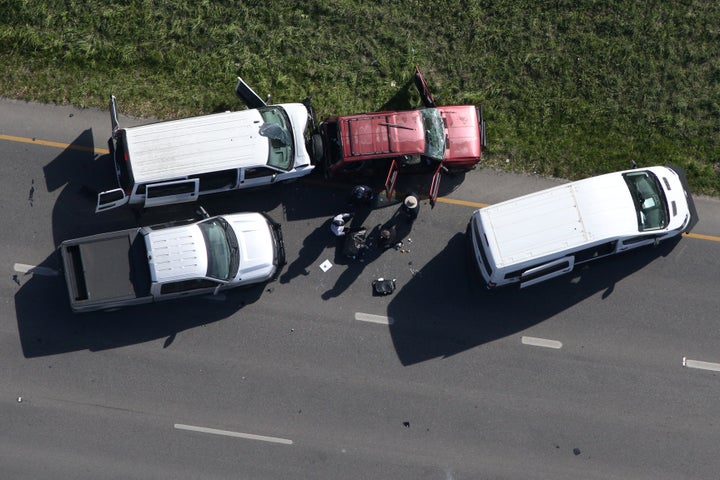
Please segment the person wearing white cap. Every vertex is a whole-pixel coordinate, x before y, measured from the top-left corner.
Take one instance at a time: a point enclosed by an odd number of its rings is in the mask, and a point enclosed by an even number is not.
[[[334,217],[331,223],[331,229],[335,236],[344,236],[348,227],[346,222],[352,218],[352,213],[340,213]]]
[[[402,209],[406,215],[411,221],[416,219],[418,215],[420,206],[418,196],[414,193],[408,193],[403,200]]]

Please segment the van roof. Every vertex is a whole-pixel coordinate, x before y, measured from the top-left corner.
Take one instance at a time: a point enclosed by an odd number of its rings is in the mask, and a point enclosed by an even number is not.
[[[499,268],[606,239],[638,232],[636,213],[632,197],[620,171],[562,185],[480,209],[479,215],[487,226],[485,230],[492,255]]]
[[[136,183],[152,182],[243,167],[262,166],[268,161],[269,139],[259,134],[259,128],[263,122],[260,112],[254,109],[240,111],[221,113],[161,122],[124,129],[133,178]]]

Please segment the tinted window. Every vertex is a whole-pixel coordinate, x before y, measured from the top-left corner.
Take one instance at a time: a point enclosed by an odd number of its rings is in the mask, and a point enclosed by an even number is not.
[[[177,293],[215,287],[219,284],[218,283],[208,279],[191,279],[193,280],[188,280],[163,284],[161,287],[161,294]]]
[[[239,264],[239,251],[237,239],[231,226],[223,218],[217,217],[199,223],[198,225],[204,237],[207,250],[208,268],[206,276],[223,280],[230,280],[236,275]]]
[[[186,182],[176,183],[165,185],[149,185],[147,189],[147,198],[154,198],[175,195],[194,193],[195,189],[195,184],[190,181]]]
[[[611,254],[615,251],[617,241],[612,241],[585,249],[579,251],[575,253],[575,263],[580,263]]]
[[[237,182],[237,177],[238,171],[234,169],[198,175],[199,181],[199,187],[200,191],[206,191],[224,189],[229,189],[235,186]]]
[[[263,167],[256,168],[248,168],[244,170],[243,179],[250,179],[271,176],[278,173],[277,171],[269,168]]]

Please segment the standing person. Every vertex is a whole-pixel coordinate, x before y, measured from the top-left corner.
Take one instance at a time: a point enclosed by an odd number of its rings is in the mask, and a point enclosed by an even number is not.
[[[403,201],[401,208],[402,210],[410,221],[414,221],[418,216],[420,207],[419,198],[415,193],[411,192],[406,195]]]
[[[347,222],[354,216],[350,213],[340,213],[334,217],[331,223],[331,229],[334,235],[339,237],[345,235],[348,229]]]

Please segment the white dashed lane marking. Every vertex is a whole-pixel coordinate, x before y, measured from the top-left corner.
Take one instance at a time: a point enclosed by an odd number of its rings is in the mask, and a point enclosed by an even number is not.
[[[393,318],[386,316],[369,314],[360,312],[355,312],[355,320],[366,322],[379,324],[390,325],[393,323]]]
[[[562,343],[559,341],[540,338],[535,337],[523,336],[521,339],[521,343],[527,345],[549,348],[558,349],[562,348]]]
[[[716,363],[694,360],[687,359],[686,357],[683,357],[682,362],[683,367],[713,371],[720,372],[720,364]]]
[[[195,432],[212,434],[238,438],[275,443],[288,445],[292,445],[293,441],[288,439],[245,433],[209,428],[205,427],[180,424],[175,424],[174,428],[181,430],[193,431]]]

